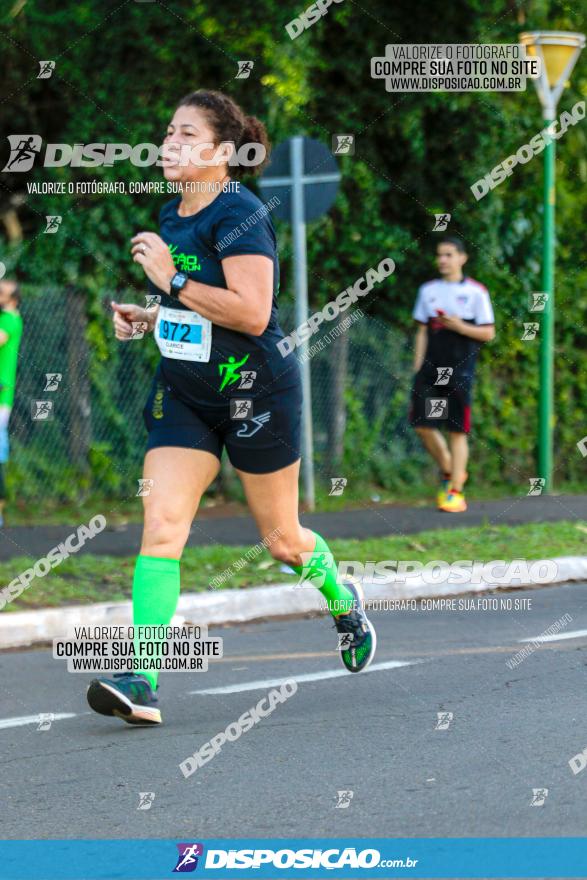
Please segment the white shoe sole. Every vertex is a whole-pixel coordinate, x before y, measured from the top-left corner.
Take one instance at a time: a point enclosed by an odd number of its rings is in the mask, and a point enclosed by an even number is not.
[[[118,690],[104,682],[99,682],[99,687],[93,686],[91,693],[88,687],[88,701],[91,708],[100,714],[118,717],[130,724],[158,724],[162,722],[160,710],[156,708],[142,706],[134,703]]]

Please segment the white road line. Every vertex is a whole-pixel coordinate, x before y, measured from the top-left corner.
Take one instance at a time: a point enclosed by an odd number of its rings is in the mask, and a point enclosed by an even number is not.
[[[254,681],[220,687],[187,692],[190,694],[207,695],[227,694],[282,686],[284,682],[294,679],[298,682],[307,682],[324,680],[352,675],[343,669],[337,669],[313,673],[287,676],[279,678]],[[0,719],[0,730],[40,723],[40,714],[33,715],[4,719]],[[414,661],[390,661],[372,664],[365,672],[357,675],[364,675],[372,672],[414,665],[423,661],[416,660]],[[53,721],[78,717],[78,713],[53,713]],[[85,712],[81,715],[92,715],[92,712]]]
[[[26,716],[4,719],[0,719],[0,729],[5,729],[39,723],[41,719],[39,714],[36,715]],[[76,713],[41,713],[45,715],[52,714],[52,721],[54,721],[76,717]]]
[[[572,631],[563,633],[548,635],[543,635],[532,638],[520,639],[519,642],[536,642],[540,643],[545,642],[552,642],[560,640],[579,638],[587,636],[587,629]]]
[[[205,695],[216,695],[242,692],[281,686],[285,682],[293,679],[297,682],[309,682],[329,679],[352,675],[365,675],[372,672],[409,666],[422,661],[390,661],[372,664],[362,673],[349,673],[343,669],[327,670],[321,672],[287,676],[279,678],[260,680],[207,689],[191,691],[190,694]]]

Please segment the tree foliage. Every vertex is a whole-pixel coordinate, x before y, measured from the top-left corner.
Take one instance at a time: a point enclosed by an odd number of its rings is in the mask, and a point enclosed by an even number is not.
[[[520,31],[540,28],[580,30],[575,7],[547,0],[526,0],[507,4],[493,0],[458,0],[450,4],[375,1],[360,6],[350,0],[330,6],[327,15],[292,42],[284,25],[303,11],[304,3],[264,0],[251,4],[228,0],[219,5],[208,0],[121,3],[117,0],[82,0],[64,5],[51,0],[16,0],[6,5],[2,20],[3,52],[0,61],[4,94],[0,115],[3,132],[38,132],[46,142],[159,142],[176,101],[198,86],[226,90],[250,113],[263,118],[275,143],[300,132],[329,143],[334,133],[355,133],[356,155],[340,158],[343,181],[335,206],[327,216],[311,224],[308,238],[311,305],[318,308],[387,255],[396,260],[396,273],[361,306],[371,315],[405,333],[412,333],[411,311],[417,286],[433,274],[433,212],[451,212],[450,231],[463,236],[470,252],[469,272],[489,287],[497,313],[497,339],[482,354],[476,393],[474,440],[480,468],[488,481],[532,473],[536,430],[537,344],[520,340],[530,291],[540,290],[542,169],[540,157],[516,168],[514,174],[478,203],[469,186],[529,140],[542,126],[539,104],[530,84],[526,93],[386,93],[383,81],[370,79],[370,57],[384,54],[386,43],[516,43]],[[98,390],[107,383],[105,369],[112,347],[104,294],[131,288],[139,300],[144,288],[142,273],[129,259],[129,237],[141,228],[154,228],[161,200],[145,196],[44,196],[26,194],[26,183],[31,180],[158,179],[158,168],[135,168],[128,164],[94,170],[66,168],[0,175],[0,215],[16,215],[24,238],[2,241],[3,261],[30,284],[73,285],[87,298],[93,381]],[[584,318],[587,294],[584,234],[587,209],[586,123],[571,128],[558,146],[556,320],[556,479],[581,477],[585,463],[576,450],[587,405],[587,360]],[[291,297],[291,244],[288,226],[279,224],[285,298]],[[587,97],[584,61],[560,102],[562,110]],[[348,442],[365,436],[357,400],[353,400]],[[42,235],[46,214],[64,216],[59,235]],[[55,59],[57,68],[49,80],[37,79],[39,59]],[[255,61],[250,79],[235,79],[239,58]],[[380,354],[393,370],[393,350]],[[99,449],[93,455],[104,469]],[[362,424],[356,437],[350,428]]]

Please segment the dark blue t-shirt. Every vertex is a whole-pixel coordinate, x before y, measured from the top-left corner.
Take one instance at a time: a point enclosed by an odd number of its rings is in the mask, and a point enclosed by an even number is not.
[[[246,254],[265,255],[274,262],[273,299],[270,320],[262,336],[254,336],[213,324],[210,360],[206,364],[162,357],[162,365],[169,380],[182,385],[200,375],[201,379],[216,377],[219,363],[230,357],[238,359],[248,353],[247,368],[254,368],[254,363],[271,362],[283,373],[288,366],[275,345],[284,335],[277,321],[278,306],[276,297],[279,289],[279,267],[275,232],[269,214],[262,201],[240,183],[238,192],[221,192],[211,203],[195,214],[188,217],[180,217],[177,210],[181,200],[180,196],[163,206],[159,219],[161,237],[169,246],[176,269],[186,273],[190,279],[214,287],[227,288],[221,260],[227,257]],[[149,293],[160,295],[162,307],[191,311],[188,307],[159,289],[149,281]]]

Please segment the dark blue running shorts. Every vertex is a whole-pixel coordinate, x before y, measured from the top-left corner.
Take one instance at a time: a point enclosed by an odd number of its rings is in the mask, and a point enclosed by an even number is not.
[[[250,367],[257,372],[249,389],[250,375],[222,377],[211,374],[200,376],[196,372],[188,383],[181,376],[173,374],[174,363],[163,359],[158,366],[143,414],[148,434],[147,450],[159,447],[171,446],[208,451],[220,459],[225,446],[233,467],[248,473],[270,473],[286,467],[300,459],[302,394],[298,364],[290,354],[288,369],[251,359]],[[225,386],[220,392],[219,387],[226,380]]]

